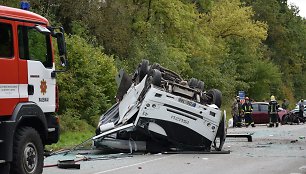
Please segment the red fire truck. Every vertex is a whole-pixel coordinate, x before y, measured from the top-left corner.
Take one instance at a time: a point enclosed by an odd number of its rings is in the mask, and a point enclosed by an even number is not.
[[[66,51],[64,35],[64,30],[59,27],[54,27],[50,26],[48,20],[41,16],[26,10],[0,6],[0,174],[10,173],[27,174],[35,174],[42,173],[44,156],[44,145],[52,144],[57,142],[59,138],[59,121],[55,114],[58,107],[58,95],[56,83],[56,75],[66,69]],[[54,55],[52,42],[52,38],[57,41],[59,55],[64,70],[59,70],[55,70]]]

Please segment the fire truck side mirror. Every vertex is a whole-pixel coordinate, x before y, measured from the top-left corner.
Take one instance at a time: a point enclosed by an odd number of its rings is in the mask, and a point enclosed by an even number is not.
[[[60,32],[59,32],[57,33],[56,34],[57,42],[59,54],[61,63],[62,66],[66,66],[67,65],[66,56],[66,46],[64,36],[64,34]]]
[[[57,42],[59,55],[60,59],[60,65],[66,68],[63,70],[57,70],[53,71],[53,73],[52,77],[55,78],[55,74],[60,72],[64,72],[68,70],[68,66],[67,56],[66,45],[64,33],[65,33],[64,29],[61,27],[56,27],[48,26],[47,29],[52,33],[50,33],[52,37],[56,38]],[[57,29],[58,31],[58,32],[56,31]]]

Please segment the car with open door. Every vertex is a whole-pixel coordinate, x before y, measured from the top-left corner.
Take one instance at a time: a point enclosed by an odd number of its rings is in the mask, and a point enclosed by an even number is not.
[[[267,124],[271,121],[270,120],[268,112],[268,108],[269,104],[268,102],[252,102],[251,105],[252,103],[253,110],[252,114],[253,120],[255,124]],[[283,123],[283,117],[287,112],[287,110],[280,108],[278,108],[278,112],[279,122]]]

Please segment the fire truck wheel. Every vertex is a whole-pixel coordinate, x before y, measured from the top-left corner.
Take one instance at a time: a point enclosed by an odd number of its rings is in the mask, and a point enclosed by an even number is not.
[[[13,171],[13,173],[24,174],[41,174],[43,170],[43,163],[44,159],[43,154],[43,145],[40,136],[37,131],[33,128],[29,127],[21,127],[16,131],[14,139],[13,156],[13,160],[11,168]]]
[[[221,91],[220,91],[217,89],[212,89],[208,91],[207,94],[208,95],[210,99],[210,103],[214,104],[220,108],[221,107],[222,99],[222,95]]]
[[[149,68],[149,61],[147,60],[143,60],[141,64],[140,63],[139,72],[139,82],[141,82],[144,77],[148,74]]]

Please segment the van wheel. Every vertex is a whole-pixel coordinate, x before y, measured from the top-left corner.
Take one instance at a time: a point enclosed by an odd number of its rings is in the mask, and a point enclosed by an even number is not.
[[[227,131],[225,121],[224,115],[219,125],[217,132],[216,137],[214,141],[214,147],[217,151],[221,151],[223,146],[225,142]]]
[[[13,152],[13,160],[11,168],[13,172],[13,173],[24,174],[41,174],[43,170],[43,163],[44,159],[43,154],[43,145],[40,137],[38,133],[34,128],[30,127],[21,127],[16,131],[14,139]]]
[[[189,87],[192,88],[196,88],[198,84],[198,80],[195,78],[191,78],[188,82]]]
[[[157,69],[153,69],[152,80],[152,84],[157,86],[161,86],[162,76],[161,72]]]
[[[222,103],[222,95],[221,91],[220,91],[217,89],[212,89],[208,91],[207,94],[209,96],[210,100],[209,100],[211,104],[214,104],[220,108]]]
[[[142,60],[142,62],[139,68],[139,82],[141,82],[144,77],[148,74],[149,68],[149,61],[147,60]]]
[[[197,87],[200,91],[204,91],[204,82],[200,80],[199,79],[197,86]]]

